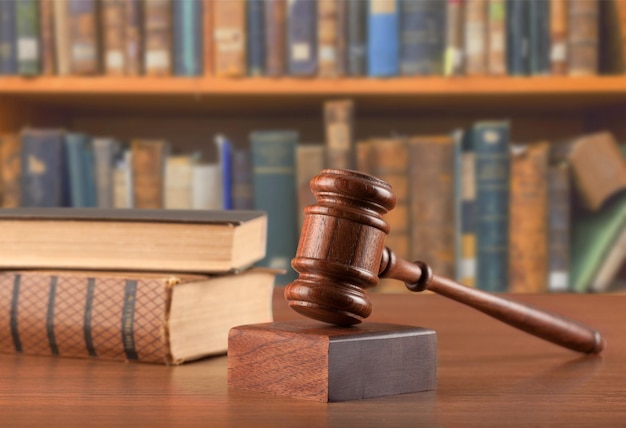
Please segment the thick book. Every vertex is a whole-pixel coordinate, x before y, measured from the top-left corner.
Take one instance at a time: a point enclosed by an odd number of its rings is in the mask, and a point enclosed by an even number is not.
[[[54,45],[56,72],[57,76],[64,76],[70,74],[70,50],[69,13],[68,0],[55,0],[53,3],[54,25]]]
[[[202,9],[203,3],[199,0],[186,0],[172,2],[172,17],[173,59],[173,71],[175,76],[198,76],[202,74],[203,59],[202,18]]]
[[[318,26],[317,11],[317,2],[306,0],[287,0],[287,53],[289,74],[293,76],[312,76],[316,74],[318,65],[317,40],[317,30]]]
[[[550,28],[550,3],[547,1],[531,1],[529,5],[529,71],[531,75],[549,75],[551,70],[550,55],[550,40],[551,35]]]
[[[529,74],[529,27],[529,13],[530,1],[524,0],[508,0],[506,16],[507,22],[507,45],[506,49],[508,74],[512,76],[525,76]]]
[[[246,57],[246,41],[247,37],[246,26],[246,4],[245,0],[230,0],[228,1],[218,1],[213,3],[213,8],[214,16],[213,20],[214,28],[214,71],[216,76],[237,77],[241,77],[245,76],[247,72]]]
[[[548,290],[548,174],[549,142],[540,142],[526,145],[512,145],[511,150],[511,169],[509,239],[509,285],[507,291],[517,293],[540,293]]]
[[[577,0],[569,2],[569,7],[568,24],[569,28],[568,35],[568,74],[571,76],[590,76],[598,74],[599,58],[599,0]]]
[[[192,174],[192,208],[200,210],[223,210],[221,167],[218,163],[197,163],[193,165]]]
[[[296,272],[289,266],[296,252],[298,241],[298,231],[297,198],[295,168],[295,151],[299,137],[297,132],[288,130],[278,130],[276,131],[255,131],[250,134],[250,141],[252,158],[254,203],[255,209],[265,211],[268,216],[268,229],[267,252],[266,256],[259,265],[285,270],[287,274],[277,276],[277,284],[282,285],[289,283],[297,277]]]
[[[614,74],[621,75],[626,72],[626,2],[622,0],[606,0],[599,3],[600,8],[599,13],[600,38],[599,43],[599,70],[601,74]]]
[[[125,15],[125,10],[126,6],[124,0],[104,0],[101,4],[101,12],[100,17],[101,21],[102,43],[103,71],[104,75],[118,76],[126,74],[125,35],[126,30]]]
[[[69,0],[69,21],[70,43],[70,65],[71,73],[77,75],[93,75],[98,73],[100,69],[99,64],[99,56],[98,23],[97,19],[98,9],[98,3],[94,0]]]
[[[169,209],[193,209],[192,201],[193,183],[193,168],[196,161],[194,155],[184,154],[179,155],[171,155],[167,157],[165,166],[164,193],[164,208]]]
[[[506,4],[505,0],[489,0],[488,7],[488,23],[487,46],[487,70],[489,75],[499,76],[503,76],[507,74],[506,52],[506,32],[507,24],[506,15]]]
[[[247,46],[246,50],[247,56],[247,71],[249,76],[261,76],[265,75],[265,61],[266,57],[265,50],[265,5],[263,0],[247,0],[246,7],[246,20]]]
[[[65,148],[68,179],[70,195],[70,206],[75,207],[93,207],[97,206],[97,191],[94,172],[94,151],[92,142],[90,137],[85,134],[73,132],[68,132],[65,136]]]
[[[400,25],[398,3],[394,0],[373,0],[369,2],[368,17],[368,54],[367,58],[368,66],[368,75],[371,77],[390,77],[399,75],[399,65],[400,43],[399,35]]]
[[[220,175],[222,206],[223,209],[233,209],[233,144],[224,134],[219,134],[214,138],[220,170]]]
[[[124,25],[125,29],[124,34],[124,50],[125,74],[131,76],[141,75],[144,69],[143,65],[144,51],[143,14],[144,10],[141,0],[124,0]]]
[[[0,328],[0,353],[81,358],[175,365],[202,358],[226,353],[229,329],[240,324],[267,322],[272,320],[271,306],[274,272],[269,270],[251,269],[236,275],[213,276],[165,273],[133,273],[93,271],[4,271],[0,273],[0,318],[5,321]]]
[[[446,76],[456,76],[464,74],[464,57],[465,23],[464,0],[446,0],[446,35],[444,53],[444,67],[443,74]]]
[[[20,206],[21,194],[21,140],[19,134],[4,134],[0,136],[0,207],[5,208],[15,208]]]
[[[69,206],[69,190],[67,175],[64,132],[60,130],[34,129],[29,129],[22,130],[21,137],[22,154],[21,159],[21,171],[22,175],[21,188],[21,205],[25,207],[58,207]]]
[[[465,75],[483,75],[487,74],[488,32],[488,0],[465,0],[465,35],[464,39],[465,57]]]
[[[455,157],[460,140],[448,135],[435,135],[433,136],[414,136],[409,141],[409,199],[410,237],[411,247],[408,260],[418,260],[426,262],[437,275],[452,278],[456,277],[455,258],[455,235],[456,231],[455,214]]]
[[[15,7],[16,3],[12,1],[2,1],[0,4],[0,75],[13,75],[17,73],[17,56],[16,49],[17,49],[15,13]]]
[[[564,292],[569,290],[571,215],[571,197],[570,170],[568,162],[558,162],[549,166],[548,175],[548,290],[552,292]]]
[[[346,74],[350,76],[365,76],[367,73],[367,61],[368,9],[368,3],[360,0],[344,0],[346,11],[346,30],[345,34],[346,42]]]
[[[146,75],[155,76],[168,76],[172,74],[172,5],[171,0],[151,0],[143,3],[143,67]]]
[[[21,0],[15,3],[16,39],[17,69],[18,74],[30,76],[39,75],[41,72],[41,50],[40,37],[39,14],[39,4],[37,0]]]
[[[122,150],[120,142],[113,138],[109,137],[98,137],[92,139],[94,158],[94,167],[93,174],[96,185],[96,193],[97,197],[96,206],[100,208],[114,208],[114,165]]]
[[[132,151],[127,147],[122,147],[114,162],[113,173],[113,208],[133,208],[133,195],[132,172]]]
[[[56,70],[54,44],[54,2],[50,1],[43,1],[38,4],[40,8],[39,13],[40,41],[41,47],[41,75],[49,76],[54,75]]]
[[[265,0],[264,5],[264,41],[265,63],[265,72],[267,76],[274,77],[279,77],[285,74],[286,70],[286,30],[287,26],[286,22],[287,8],[286,0]]]
[[[338,43],[342,36],[339,32],[339,0],[318,0],[318,13],[317,17],[318,23],[318,76],[323,77],[336,77],[339,75],[338,66],[339,55],[338,54]]]
[[[132,157],[132,170],[133,208],[163,208],[164,204],[164,175],[165,161],[169,153],[169,146],[167,142],[163,140],[133,140],[131,143]]]
[[[438,0],[427,0],[418,2],[411,0],[400,0],[400,74],[405,75],[442,75],[446,32],[446,2]]]
[[[550,8],[549,12],[550,18],[550,69],[552,75],[567,75],[568,25],[568,0],[550,0]]]
[[[506,291],[508,280],[508,237],[509,215],[510,163],[509,138],[509,123],[505,121],[486,121],[476,123],[473,128],[473,140],[475,153],[476,193],[476,256],[477,260],[476,287],[488,291]]]
[[[337,169],[354,169],[355,165],[354,134],[354,102],[351,100],[331,100],[324,103],[324,122],[326,141],[326,146],[325,157],[326,155],[325,167]]]
[[[267,225],[267,217],[264,213],[255,211],[154,210],[78,208],[18,208],[0,210],[0,248],[11,248],[10,254],[3,254],[0,264],[1,268],[36,269],[84,269],[142,271],[206,272],[226,272],[242,269],[264,257]]]

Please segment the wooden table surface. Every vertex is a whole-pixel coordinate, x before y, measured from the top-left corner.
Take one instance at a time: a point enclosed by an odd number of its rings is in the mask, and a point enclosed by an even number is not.
[[[560,313],[590,324],[605,335],[608,345],[602,356],[582,356],[515,330],[480,313],[436,295],[373,295],[374,313],[371,320],[429,327],[439,332],[438,387],[435,391],[347,402],[327,404],[227,389],[227,357],[213,358],[177,367],[44,357],[0,355],[0,426],[178,426],[200,426],[207,427],[240,426],[294,427],[309,426],[363,427],[370,426],[458,426],[503,427],[574,426],[605,427],[626,426],[626,295],[520,295],[513,298]],[[277,295],[275,302],[276,320],[298,318]]]

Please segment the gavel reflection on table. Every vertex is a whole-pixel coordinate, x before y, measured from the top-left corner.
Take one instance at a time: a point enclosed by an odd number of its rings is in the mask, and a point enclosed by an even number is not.
[[[558,315],[460,284],[450,279],[437,276],[426,263],[419,261],[412,263],[397,257],[384,243],[390,228],[382,216],[395,207],[396,199],[389,184],[375,177],[355,171],[327,169],[311,180],[311,189],[317,200],[316,204],[306,208],[304,222],[296,255],[291,264],[300,277],[285,287],[284,294],[291,308],[309,318],[327,323],[318,326],[274,323],[268,328],[284,339],[286,331],[297,337],[326,337],[333,344],[333,338],[339,343],[347,337],[367,339],[377,335],[392,337],[398,336],[399,327],[361,322],[371,314],[372,306],[364,290],[378,285],[378,278],[392,278],[404,281],[410,291],[429,290],[467,305],[521,330],[575,351],[592,354],[600,353],[606,344],[600,333],[589,327]],[[413,349],[429,348],[432,355],[421,355],[426,359],[436,360],[436,342],[426,340],[430,335],[415,333],[425,342]],[[355,397],[341,390],[338,399],[351,399]],[[331,383],[332,365],[329,359],[327,369],[329,385]],[[297,396],[288,386],[283,394]],[[321,401],[334,401],[329,387],[327,399]],[[434,389],[434,385],[422,385],[422,389]],[[231,338],[242,331],[233,330]],[[402,387],[389,393],[403,392]],[[406,335],[408,331],[401,331],[400,336]],[[385,359],[384,349],[379,355]],[[229,360],[232,348],[229,343]],[[271,389],[267,392],[282,393]]]

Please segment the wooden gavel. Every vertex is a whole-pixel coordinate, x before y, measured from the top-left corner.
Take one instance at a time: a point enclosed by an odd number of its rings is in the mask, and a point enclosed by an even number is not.
[[[381,216],[395,207],[396,199],[389,184],[375,177],[355,171],[327,169],[311,180],[311,189],[318,203],[305,209],[305,218],[296,256],[292,261],[292,266],[301,275],[284,289],[284,294],[291,308],[303,315],[321,321],[345,326],[359,323],[370,315],[372,308],[364,289],[376,286],[380,277],[402,280],[411,291],[429,290],[470,306],[521,330],[570,349],[585,353],[600,353],[606,344],[600,333],[590,327],[551,313],[479,290],[433,274],[429,266],[423,262],[412,263],[397,257],[384,243],[390,228]]]

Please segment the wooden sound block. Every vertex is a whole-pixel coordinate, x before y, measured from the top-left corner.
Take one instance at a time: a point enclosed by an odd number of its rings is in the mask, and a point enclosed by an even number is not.
[[[228,346],[228,385],[233,388],[269,393],[324,402],[344,401],[430,390],[436,389],[437,347],[435,331],[423,328],[379,323],[366,323],[350,327],[340,327],[304,319],[295,321],[247,325],[235,327],[230,330]]]

